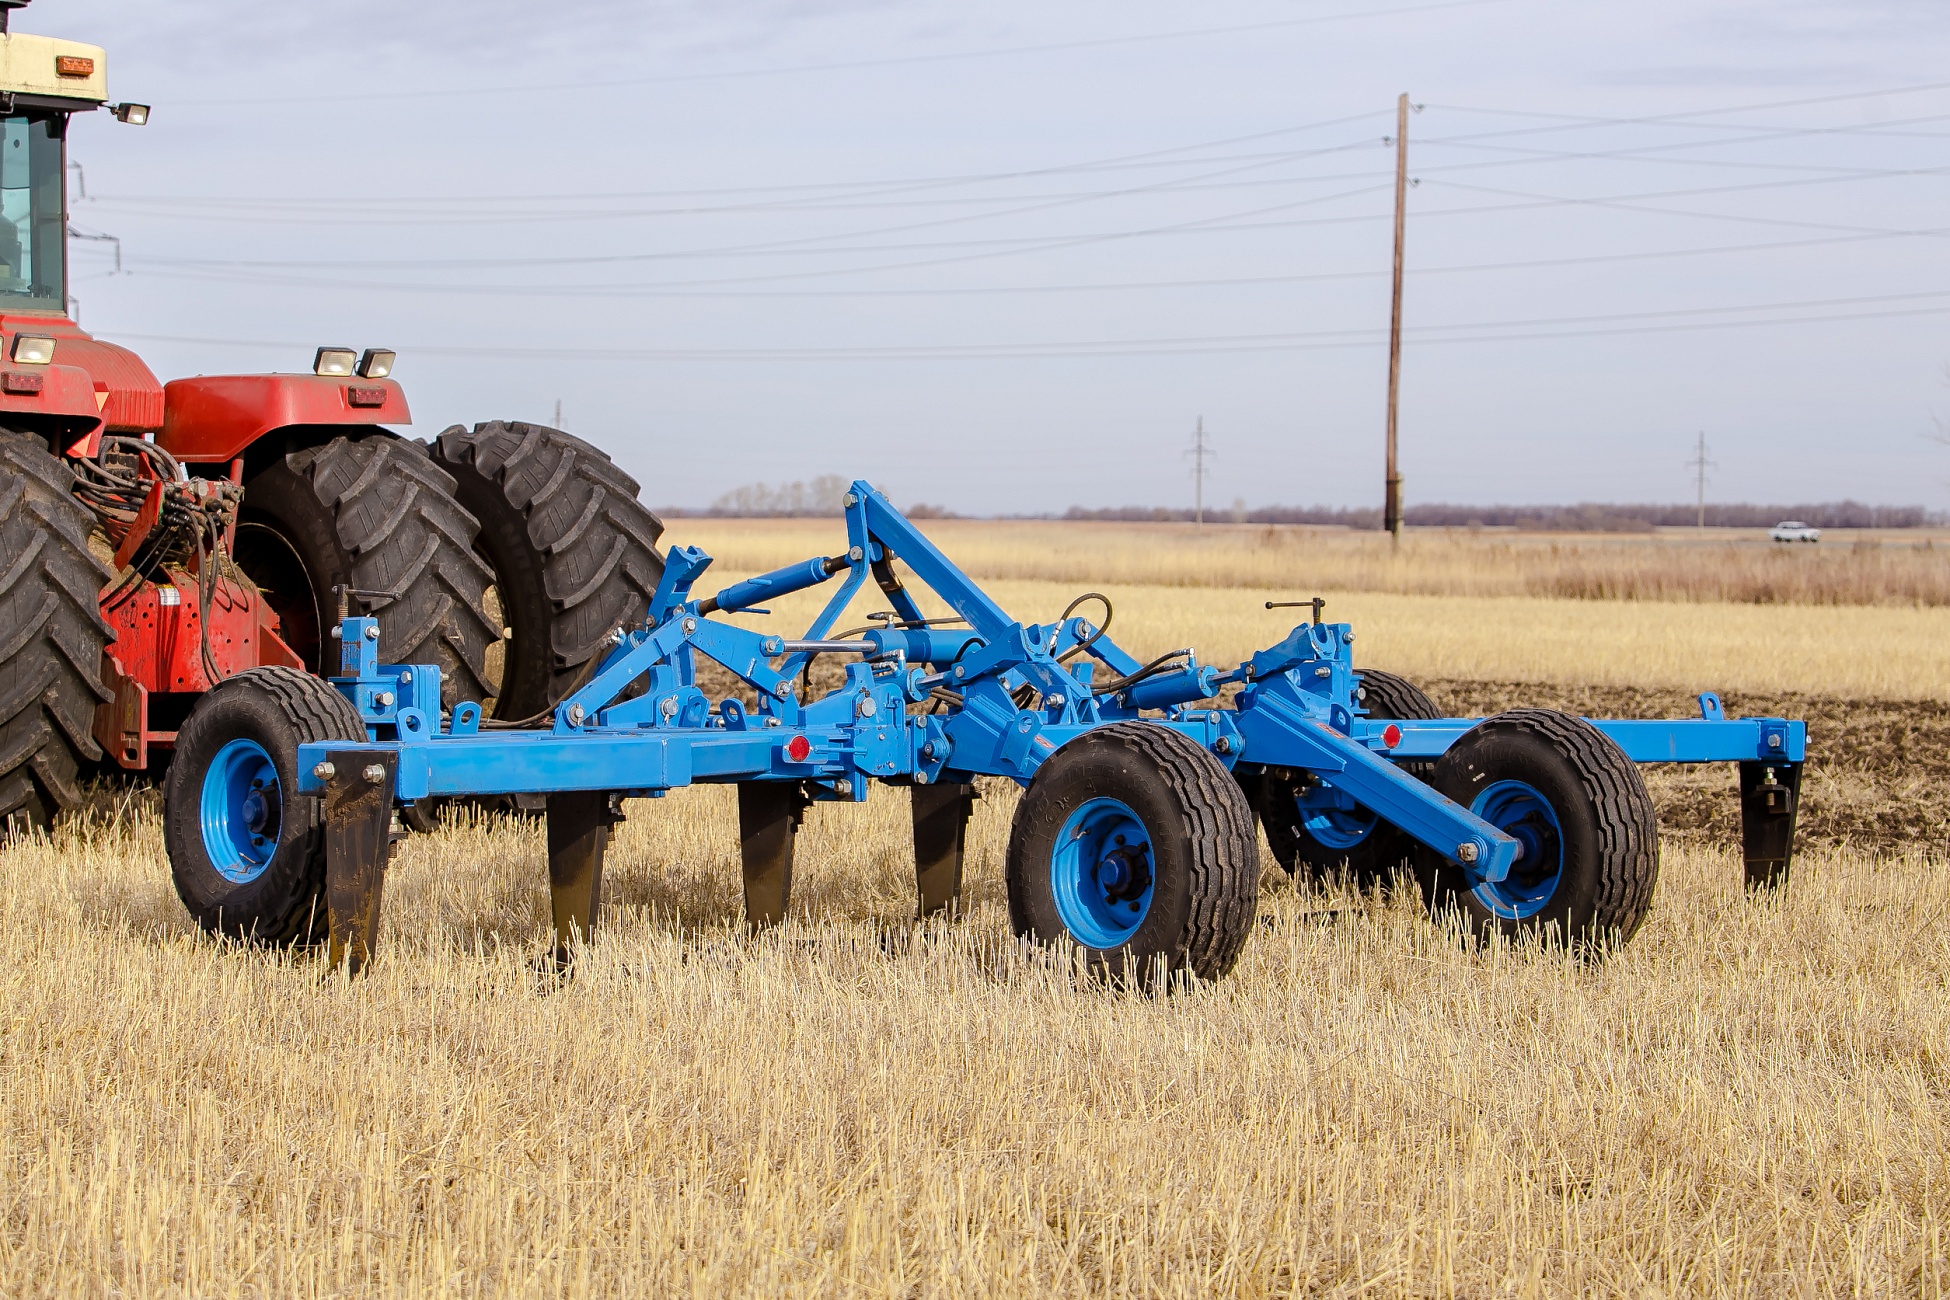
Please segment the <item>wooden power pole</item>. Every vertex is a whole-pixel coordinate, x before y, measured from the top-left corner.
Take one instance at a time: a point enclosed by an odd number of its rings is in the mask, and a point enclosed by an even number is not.
[[[1386,427],[1386,451],[1384,525],[1395,543],[1399,543],[1402,526],[1401,481],[1398,464],[1397,441],[1404,269],[1405,207],[1407,184],[1407,135],[1410,106],[1408,94],[1404,93],[1398,99],[1397,149],[1394,224],[1393,272]]]

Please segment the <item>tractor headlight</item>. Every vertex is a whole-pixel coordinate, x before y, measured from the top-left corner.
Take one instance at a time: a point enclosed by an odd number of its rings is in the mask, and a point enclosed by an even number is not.
[[[109,111],[118,121],[139,126],[147,123],[150,112],[150,106],[145,104],[127,103],[118,103],[109,107]]]
[[[315,354],[314,373],[321,376],[345,377],[353,375],[358,354],[351,348],[320,347]]]
[[[396,353],[392,350],[368,348],[360,358],[357,367],[357,373],[361,378],[379,379],[388,377],[396,359]]]
[[[52,337],[24,335],[15,335],[10,352],[11,360],[17,364],[30,365],[45,365],[51,363],[55,351],[56,341]]]

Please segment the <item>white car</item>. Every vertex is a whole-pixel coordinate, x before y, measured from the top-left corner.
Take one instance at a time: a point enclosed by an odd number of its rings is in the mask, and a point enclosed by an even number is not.
[[[1772,528],[1769,535],[1772,541],[1784,543],[1801,542],[1811,543],[1818,542],[1821,530],[1804,522],[1791,520],[1781,522]]]

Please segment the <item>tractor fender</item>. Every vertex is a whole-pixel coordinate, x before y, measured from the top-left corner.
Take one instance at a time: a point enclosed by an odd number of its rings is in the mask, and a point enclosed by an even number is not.
[[[100,400],[89,372],[76,366],[58,364],[25,366],[0,362],[0,425],[52,436],[56,451],[75,450],[92,455],[93,442],[103,425]]]
[[[74,411],[60,413],[69,419],[77,419],[85,412],[103,432],[137,434],[155,430],[163,417],[163,392],[159,381],[142,359],[129,349],[90,336],[70,319],[56,313],[0,312],[0,331],[10,346],[20,335],[49,337],[56,342],[55,365],[78,369],[88,378],[86,386],[92,394],[84,405],[77,403]],[[6,408],[10,412],[26,408],[9,403]],[[77,454],[93,455],[93,446]]]
[[[346,426],[410,425],[411,419],[403,390],[395,380],[294,374],[265,374],[233,376],[202,376],[173,380],[164,386],[164,413],[158,444],[182,461],[194,463],[228,462],[240,456],[266,434],[296,426],[331,427],[343,432]]]

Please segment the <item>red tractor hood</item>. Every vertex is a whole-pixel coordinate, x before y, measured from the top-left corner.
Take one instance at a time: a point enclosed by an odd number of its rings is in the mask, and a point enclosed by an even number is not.
[[[139,356],[126,349],[91,337],[65,316],[11,311],[0,315],[0,331],[10,348],[13,336],[24,334],[56,339],[55,365],[84,370],[92,382],[97,408],[108,432],[132,433],[153,431],[162,427],[164,410],[163,387]]]

